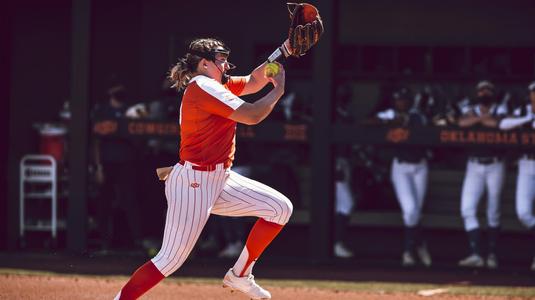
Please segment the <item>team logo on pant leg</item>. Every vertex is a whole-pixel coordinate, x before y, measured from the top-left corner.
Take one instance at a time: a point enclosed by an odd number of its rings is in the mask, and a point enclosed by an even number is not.
[[[193,188],[197,188],[201,185],[195,182],[193,183],[192,183],[189,185]]]

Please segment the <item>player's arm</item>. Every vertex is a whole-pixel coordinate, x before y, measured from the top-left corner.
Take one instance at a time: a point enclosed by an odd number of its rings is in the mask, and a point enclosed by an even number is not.
[[[249,75],[245,76],[245,81],[246,83],[243,90],[240,95],[241,96],[256,93],[266,86],[270,82],[264,75],[264,70],[267,63],[266,61],[252,71]]]
[[[481,124],[486,127],[493,128],[498,128],[498,126],[500,122],[500,118],[497,118],[490,115],[486,115],[488,116],[483,116],[481,119]]]
[[[284,93],[285,72],[281,65],[280,73],[268,80],[273,83],[274,87],[269,93],[260,99],[253,103],[249,103],[245,102],[232,112],[228,118],[240,123],[248,125],[254,125],[259,123],[269,115],[278,101]]]
[[[514,129],[520,127],[529,122],[533,121],[533,118],[530,116],[525,116],[523,117],[510,117],[502,119],[499,124],[499,128],[503,130],[509,130]]]
[[[529,114],[525,114],[523,117],[521,108],[519,108],[514,111],[513,116],[509,116],[504,118],[500,120],[499,127],[502,130],[509,130],[521,127],[528,123],[533,121],[534,117]]]
[[[470,127],[475,125],[481,122],[481,118],[478,116],[472,113],[467,113],[459,118],[458,121],[458,125],[461,127]]]
[[[379,112],[374,116],[370,118],[366,119],[361,122],[361,124],[366,125],[390,125],[395,118],[395,111],[392,109],[386,109],[388,110],[381,111]]]
[[[266,78],[265,73],[265,68],[268,62],[266,61],[253,70],[250,75],[244,76],[246,83],[243,90],[240,95],[240,96],[257,93],[263,88],[270,82],[268,78]],[[290,55],[289,48],[289,42],[287,39],[283,44],[285,51],[283,51],[283,55],[286,57]]]
[[[395,119],[390,120],[388,124],[395,126],[403,126],[407,125],[409,121],[409,117],[408,114],[404,113],[399,113],[401,114],[395,114],[397,115],[393,118]]]

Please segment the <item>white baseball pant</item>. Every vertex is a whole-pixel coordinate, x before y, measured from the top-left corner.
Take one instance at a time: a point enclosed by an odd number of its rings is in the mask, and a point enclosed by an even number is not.
[[[533,203],[535,199],[535,160],[521,158],[518,162],[518,173],[516,191],[516,210],[518,217],[522,224],[529,228],[535,227],[535,216],[533,212]]]
[[[482,164],[476,161],[469,159],[467,163],[467,167],[462,189],[461,202],[461,213],[464,220],[464,226],[466,231],[470,231],[479,227],[479,223],[477,217],[477,211],[478,205],[486,188],[488,197],[487,208],[487,220],[489,227],[495,228],[500,226],[500,198],[505,176],[505,165],[503,161],[500,161],[488,164]]]
[[[335,198],[336,196],[335,208],[335,212],[346,216],[350,215],[354,202],[349,182],[347,181],[335,181]]]
[[[351,167],[349,161],[346,157],[340,156],[336,158],[336,172],[342,174],[342,178],[337,179],[335,182],[335,212],[346,216],[350,215],[352,209],[354,204],[354,201],[350,186],[351,171],[350,169]]]
[[[413,227],[419,224],[421,213],[426,193],[428,176],[428,165],[426,160],[423,160],[419,163],[411,163],[401,162],[396,158],[392,161],[391,174],[391,178],[398,201],[401,207],[404,225],[408,227]]]
[[[279,192],[268,186],[243,176],[229,169],[224,169],[222,164],[218,164],[215,171],[204,171],[194,170],[188,161],[184,165],[178,164],[174,166],[165,183],[165,192],[168,204],[164,236],[161,249],[152,261],[164,276],[169,276],[182,265],[190,253],[208,219],[210,214],[239,217],[244,216],[253,216],[260,217],[268,221],[283,225],[287,223],[293,211],[293,206],[289,199]]]

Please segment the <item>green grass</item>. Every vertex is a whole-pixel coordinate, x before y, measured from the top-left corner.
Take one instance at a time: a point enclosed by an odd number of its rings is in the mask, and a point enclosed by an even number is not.
[[[526,298],[527,299],[535,297],[535,287],[484,286],[463,284],[453,285],[422,284],[412,283],[380,282],[358,282],[315,280],[281,280],[259,279],[260,283],[267,286],[274,286],[284,288],[309,289],[313,288],[326,290],[341,291],[350,291],[377,294],[407,293],[414,294],[422,290],[441,289],[447,289],[449,295],[499,296],[506,297]],[[58,276],[71,277],[78,276],[94,278],[114,278],[121,281],[126,281],[128,276],[81,275],[75,274],[61,274],[50,272],[0,268],[0,274],[40,276]],[[221,278],[203,278],[181,277],[171,277],[165,280],[165,284],[221,284]]]

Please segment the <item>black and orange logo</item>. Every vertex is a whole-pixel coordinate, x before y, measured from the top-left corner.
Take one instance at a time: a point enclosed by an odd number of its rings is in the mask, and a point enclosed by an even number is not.
[[[94,132],[100,135],[107,135],[111,134],[116,133],[118,129],[118,125],[116,121],[112,121],[106,120],[108,121],[103,121],[95,123],[93,129]]]
[[[405,141],[409,138],[410,131],[408,129],[400,128],[393,128],[388,131],[386,137],[387,140],[394,143],[399,143]]]
[[[290,124],[285,124],[284,127],[285,132],[284,137],[285,140],[298,141],[306,141],[307,139],[307,126],[305,125],[300,124],[296,125]]]

